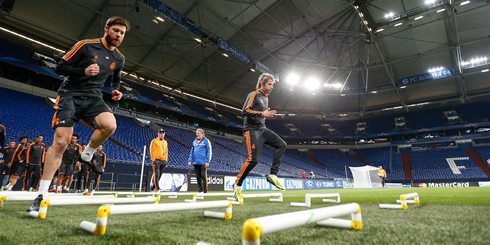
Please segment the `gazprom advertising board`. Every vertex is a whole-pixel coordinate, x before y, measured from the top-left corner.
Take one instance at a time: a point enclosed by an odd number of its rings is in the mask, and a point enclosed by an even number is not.
[[[279,178],[280,183],[288,190],[316,189],[326,189],[343,188],[342,181],[324,180],[307,180],[299,179]],[[247,177],[242,184],[242,190],[254,190],[258,191],[265,190],[278,190],[276,187],[269,183],[265,177]],[[236,179],[236,177],[225,176],[225,191],[229,191],[233,190],[233,185]]]

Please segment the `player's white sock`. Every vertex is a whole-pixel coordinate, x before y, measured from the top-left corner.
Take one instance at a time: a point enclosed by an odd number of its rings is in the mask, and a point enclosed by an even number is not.
[[[58,191],[62,190],[62,186],[60,185],[58,186],[57,187],[57,191]]]
[[[45,197],[48,192],[51,181],[52,180],[41,180],[40,183],[39,187],[39,191],[38,193],[43,195],[43,199]]]
[[[88,161],[92,160],[93,155],[96,149],[97,148],[91,148],[88,144],[87,146],[84,150],[81,155],[81,157],[84,161]]]

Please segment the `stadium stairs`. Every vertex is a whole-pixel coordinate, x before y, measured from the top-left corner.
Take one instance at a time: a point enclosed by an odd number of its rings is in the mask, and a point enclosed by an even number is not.
[[[356,155],[351,155],[352,158],[365,165],[370,165],[370,164],[358,156]]]
[[[325,167],[325,165],[324,165],[312,155],[309,155],[308,158],[310,160],[314,163],[315,163],[320,166],[323,167]]]
[[[412,170],[411,157],[411,153],[409,152],[404,152],[406,153],[401,153],[402,155],[403,167],[405,175],[405,179],[412,179]]]
[[[481,168],[484,173],[489,177],[490,177],[490,170],[489,166],[485,163],[479,153],[473,148],[466,148],[464,150],[470,159],[480,168]]]

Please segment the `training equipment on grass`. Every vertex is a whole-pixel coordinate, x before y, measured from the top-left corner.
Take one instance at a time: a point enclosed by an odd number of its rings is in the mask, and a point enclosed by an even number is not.
[[[95,191],[90,194],[108,194],[123,195],[130,195],[134,197],[135,196],[141,195],[164,196],[168,196],[168,198],[178,198],[178,196],[192,196],[198,194],[202,194],[204,193],[192,192],[128,192],[120,191],[122,192],[112,191]]]
[[[420,204],[420,202],[419,197],[417,193],[411,193],[407,194],[404,194],[400,195],[400,200],[395,201],[400,204],[379,204],[379,208],[390,209],[408,209],[408,203]],[[413,200],[406,200],[409,198],[413,198]]]
[[[262,217],[259,218],[249,219],[243,224],[243,234],[242,245],[256,245],[260,244],[260,237],[263,235],[313,223],[323,226],[327,226],[341,228],[349,228],[357,230],[362,230],[362,219],[360,206],[356,203],[347,204],[334,206],[295,212]],[[351,220],[335,219],[333,218],[350,214],[351,214]]]
[[[36,197],[40,194],[38,192],[34,192],[16,191],[3,191],[5,192],[0,192],[0,196],[32,196]],[[81,196],[84,194],[80,193],[57,193],[51,192],[46,195],[68,196]]]
[[[104,235],[106,231],[107,221],[109,215],[128,214],[135,214],[146,213],[163,212],[176,211],[191,210],[213,208],[226,208],[225,213],[207,211],[203,212],[205,217],[226,219],[232,219],[232,202],[225,200],[221,201],[200,202],[190,203],[178,203],[156,204],[130,205],[101,206],[98,210],[97,215],[96,224],[88,221],[82,221],[80,224],[80,228],[96,235]]]
[[[234,205],[235,204],[243,205],[243,199],[248,198],[253,198],[274,197],[278,197],[269,199],[269,201],[274,202],[283,202],[283,197],[282,193],[249,193],[247,194],[243,194],[241,200],[237,200],[233,197],[229,197],[226,199],[233,201],[234,201]],[[234,196],[234,193],[198,193],[193,195],[193,199],[185,199],[185,202],[196,202],[198,198],[199,199],[204,199],[204,197],[209,196]]]
[[[340,203],[340,194],[338,193],[325,193],[323,194],[306,194],[305,197],[305,202],[303,203],[295,202],[291,202],[291,206],[304,207],[311,207],[311,199],[314,198],[336,198],[334,199],[325,199],[321,200],[324,202],[335,203]]]
[[[4,207],[4,202],[21,201],[27,201],[31,202],[40,194],[36,193],[32,193],[31,195],[8,195],[4,196],[2,192],[0,195],[0,211],[2,211]],[[53,194],[47,194],[47,198],[50,199],[83,199],[90,198],[89,196],[75,195]],[[101,195],[99,196],[95,196],[91,198],[104,198],[115,197],[112,195]]]
[[[156,197],[129,198],[120,198],[110,197],[102,198],[84,197],[86,198],[70,199],[46,199],[42,201],[40,207],[39,211],[32,211],[28,214],[32,217],[40,219],[45,219],[47,214],[47,208],[50,206],[81,205],[100,204],[104,205],[107,204],[133,203],[151,203],[158,204],[160,198]]]

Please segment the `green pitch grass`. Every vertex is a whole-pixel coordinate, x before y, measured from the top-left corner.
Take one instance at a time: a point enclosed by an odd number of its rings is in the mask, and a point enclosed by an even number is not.
[[[308,208],[290,207],[290,202],[303,202],[305,193],[341,193],[341,203],[357,202],[361,206],[363,222],[363,230],[358,231],[317,226],[312,224],[262,236],[262,244],[422,244],[490,244],[490,188],[422,188],[400,189],[357,189],[284,191],[284,203],[269,202],[268,198],[246,199],[244,206],[233,206],[233,220],[212,219],[203,217],[203,210],[109,216],[107,230],[105,236],[95,236],[80,229],[79,224],[84,220],[95,222],[98,205],[49,207],[46,220],[37,220],[29,216],[25,210],[30,203],[24,202],[6,202],[4,209],[0,214],[0,244],[186,244],[195,244],[200,241],[216,244],[241,244],[243,223],[250,218],[303,210]],[[378,209],[378,203],[395,203],[399,195],[418,191],[421,201],[421,205],[409,204],[408,210]],[[312,208],[318,208],[337,204],[321,203],[321,199],[313,199]],[[183,202],[184,196],[177,199],[162,199],[161,203]],[[207,197],[206,200],[226,199],[223,197]],[[225,209],[211,209],[222,213]],[[350,219],[349,215],[340,218]]]

